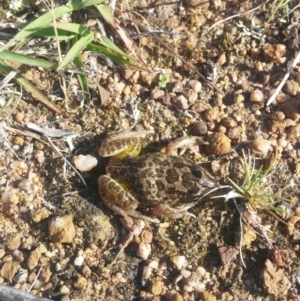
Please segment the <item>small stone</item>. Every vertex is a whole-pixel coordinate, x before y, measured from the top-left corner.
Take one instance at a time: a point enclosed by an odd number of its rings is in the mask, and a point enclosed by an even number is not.
[[[149,256],[151,252],[151,244],[142,242],[139,245],[139,246],[137,250],[137,256],[143,259],[144,260],[148,259]]]
[[[74,261],[74,265],[78,266],[82,266],[85,259],[84,256],[80,256],[76,257]]]
[[[64,294],[69,294],[70,293],[70,289],[65,285],[62,285],[60,288],[60,292]]]
[[[151,97],[153,100],[157,100],[161,98],[165,95],[165,92],[157,87],[155,87],[151,92]]]
[[[20,146],[23,146],[25,141],[24,142],[24,138],[19,136],[16,136],[14,139],[14,143]]]
[[[41,251],[39,247],[38,246],[35,250],[31,251],[29,257],[27,259],[27,263],[29,270],[33,270],[38,264],[41,254]]]
[[[2,277],[11,283],[12,283],[14,275],[16,274],[20,267],[20,264],[16,262],[8,262],[4,263],[0,272],[1,277]]]
[[[96,158],[90,155],[81,155],[77,156],[74,156],[73,159],[74,164],[76,168],[77,169],[82,172],[86,172],[89,171],[94,168],[97,164],[98,163]]]
[[[74,238],[76,233],[75,231],[75,227],[73,221],[73,216],[71,215],[67,215],[60,217],[56,217],[52,219],[49,225],[49,233],[50,237],[53,242],[67,243],[71,243],[72,242]]]
[[[219,122],[220,120],[220,112],[219,107],[216,106],[216,107],[211,108],[205,111],[204,115],[204,119],[209,122],[213,122],[214,121]]]
[[[30,188],[31,184],[30,180],[26,179],[24,179],[20,181],[18,185],[18,188],[24,191],[26,191]]]
[[[192,272],[186,269],[182,269],[180,272],[180,275],[184,278],[189,278],[191,276]]]
[[[185,261],[186,261],[185,256],[175,255],[177,256],[173,256],[171,259],[173,263],[177,268],[179,270],[181,270],[184,265]]]
[[[188,84],[189,84],[190,88],[194,90],[197,94],[198,93],[202,90],[202,86],[201,82],[200,82],[196,80],[190,80]]]
[[[258,153],[263,155],[267,155],[267,154],[271,148],[272,142],[263,138],[264,137],[260,136],[253,140],[253,141],[251,145],[251,148],[254,153]]]
[[[123,91],[125,87],[125,83],[123,82],[117,82],[116,84],[115,82],[115,87],[114,87],[117,93],[121,94]]]
[[[151,280],[150,289],[151,293],[156,296],[161,295],[163,293],[164,287],[163,281],[159,278],[161,277],[153,277]]]
[[[213,133],[208,139],[208,143],[209,143],[206,147],[206,149],[209,153],[217,155],[223,155],[228,153],[231,149],[231,141],[225,134],[219,133]]]
[[[221,123],[224,127],[229,128],[233,128],[237,126],[237,122],[233,119],[229,117],[225,117],[227,118],[223,118],[221,121]]]
[[[126,86],[123,91],[123,94],[126,95],[130,95],[131,89],[131,87],[130,86]]]
[[[253,102],[260,103],[264,102],[265,99],[264,94],[261,90],[257,89],[256,89],[252,91],[250,97],[250,101]]]
[[[81,276],[79,278],[78,276],[77,282],[76,280],[73,284],[75,288],[81,290],[81,291],[84,290],[87,285],[87,279]]]
[[[298,94],[299,90],[299,83],[297,81],[293,80],[287,80],[284,87],[284,91],[290,95],[292,96],[296,96]]]
[[[192,134],[196,136],[206,135],[204,134],[206,134],[208,129],[207,130],[207,125],[204,121],[200,121],[196,123],[195,123],[192,128]]]
[[[152,232],[148,230],[143,230],[140,236],[142,241],[142,242],[150,244],[152,242],[153,236]]]
[[[28,270],[26,269],[19,268],[19,269],[16,274],[15,274],[13,278],[13,282],[18,283],[23,283],[27,281],[28,275]]]
[[[300,118],[300,103],[297,99],[293,99],[289,101],[284,103],[283,106],[283,112],[286,117],[291,119],[297,122]]]
[[[264,53],[265,58],[267,61],[283,63],[285,61],[283,57],[285,55],[286,51],[286,46],[281,44],[275,44],[273,45],[269,45],[265,48]]]
[[[20,123],[22,122],[25,116],[24,112],[23,111],[21,112],[17,112],[16,117],[16,121]]]
[[[47,266],[43,266],[41,270],[40,276],[39,278],[45,283],[46,283],[50,280],[52,273],[50,270],[51,269]]]
[[[189,106],[188,103],[187,99],[182,95],[180,95],[177,99],[174,104],[177,108],[177,109],[181,110],[185,110],[188,109]]]
[[[11,234],[7,240],[6,241],[6,247],[10,250],[15,250],[19,248],[21,243],[21,238],[23,237],[23,233],[21,232],[19,233],[15,233]]]
[[[196,273],[199,277],[203,277],[206,273],[206,270],[202,267],[197,267],[196,269]]]
[[[151,72],[151,73],[143,71],[142,73],[141,71],[141,75],[140,77],[143,83],[148,84],[146,85],[151,85],[155,79],[156,79],[157,75],[155,72]]]
[[[32,213],[32,220],[37,223],[38,223],[43,220],[47,218],[51,215],[51,211],[49,210],[45,207],[42,208],[37,210]]]

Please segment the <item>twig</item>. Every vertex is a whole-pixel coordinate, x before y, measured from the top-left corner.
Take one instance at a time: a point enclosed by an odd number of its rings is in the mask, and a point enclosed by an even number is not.
[[[268,106],[272,103],[279,93],[289,77],[291,73],[295,67],[298,63],[300,59],[300,50],[299,52],[295,59],[293,63],[288,69],[283,79],[276,89],[275,91],[269,99],[266,104],[266,106]]]
[[[34,280],[28,290],[29,293],[33,287],[41,272],[42,268],[42,266],[40,266],[39,270]]]
[[[77,170],[63,155],[60,151],[54,144],[48,136],[44,135],[45,137],[56,152],[64,159],[65,163],[69,165],[75,172],[80,178],[84,184],[86,187],[87,185],[85,181],[81,175]]]

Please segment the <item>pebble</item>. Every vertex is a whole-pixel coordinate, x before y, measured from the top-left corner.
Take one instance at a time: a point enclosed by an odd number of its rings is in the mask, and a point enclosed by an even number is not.
[[[74,261],[74,265],[78,266],[82,266],[85,259],[84,256],[80,256],[76,257]]]
[[[23,137],[19,136],[16,136],[14,139],[14,143],[20,146],[23,146],[25,142]]]
[[[250,95],[250,101],[253,102],[260,103],[264,102],[265,99],[264,94],[261,90],[257,89],[256,89],[252,91]]]
[[[6,241],[6,247],[10,250],[15,250],[19,248],[21,243],[21,238],[23,237],[23,233],[21,232],[17,233],[14,233],[10,235]]]
[[[267,154],[271,148],[272,142],[263,138],[264,137],[260,136],[253,140],[253,141],[251,145],[251,148],[254,153],[259,153],[263,155],[267,155]]]
[[[212,135],[208,137],[208,145],[206,145],[206,149],[210,154],[221,155],[227,154],[231,149],[231,141],[225,134],[221,133],[213,133]]]
[[[284,87],[284,91],[290,95],[292,96],[296,96],[298,94],[299,90],[299,83],[297,81],[293,80],[287,80]]]
[[[21,123],[23,120],[25,116],[24,112],[23,111],[21,112],[17,112],[15,117],[17,122]]]
[[[201,82],[200,82],[196,80],[190,80],[188,84],[192,90],[193,89],[196,93],[198,93],[202,90],[202,86]]]
[[[205,111],[204,115],[204,119],[209,122],[219,122],[220,120],[220,112],[219,107],[216,106],[216,107],[211,108]]]
[[[177,268],[179,270],[181,270],[184,265],[186,261],[185,256],[175,255],[177,256],[173,256],[171,259],[173,263]]]
[[[96,158],[91,155],[87,154],[89,155],[84,155],[74,156],[73,159],[74,164],[76,168],[77,169],[82,172],[86,172],[89,171],[94,168],[97,164],[98,163]]]
[[[21,180],[18,184],[18,188],[22,190],[26,191],[30,188],[31,184],[30,180],[26,179]]]
[[[55,217],[50,221],[49,226],[49,231],[50,239],[54,242],[66,243],[70,243],[72,242],[74,238],[76,233],[75,231],[75,227],[73,221],[73,216],[71,215],[64,215],[66,216],[59,217]]]
[[[192,134],[196,136],[198,136],[205,135],[207,133],[208,127],[207,129],[207,125],[204,121],[200,121],[196,123],[195,123],[192,128]]]
[[[165,95],[165,92],[157,87],[155,87],[151,92],[151,97],[153,100],[157,100],[161,98]]]
[[[148,259],[149,256],[151,252],[151,244],[147,243],[141,242],[138,247],[137,252],[137,256],[143,259],[144,260]]]
[[[13,279],[13,278],[19,269],[20,268],[20,264],[16,262],[8,262],[4,263],[1,269],[0,273],[1,277],[5,279],[11,283],[12,283]]]
[[[79,276],[77,280],[73,283],[74,287],[79,290],[84,290],[86,288],[87,284],[87,279],[85,277],[81,276]]]
[[[45,207],[42,208],[32,212],[32,220],[36,223],[38,223],[47,218],[51,215],[51,211]]]
[[[177,108],[177,109],[181,110],[185,110],[188,109],[189,106],[188,103],[187,99],[182,95],[180,95],[177,99],[174,104]]]
[[[28,275],[28,270],[26,269],[19,268],[19,269],[16,274],[15,274],[13,278],[13,282],[18,283],[23,283],[27,281]]]

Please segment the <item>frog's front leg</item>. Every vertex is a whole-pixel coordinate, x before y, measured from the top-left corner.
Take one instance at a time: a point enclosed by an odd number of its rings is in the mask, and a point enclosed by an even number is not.
[[[153,219],[149,217],[145,216],[139,212],[135,210],[138,206],[138,202],[134,196],[130,191],[126,189],[115,180],[108,175],[103,175],[98,178],[98,188],[100,196],[104,204],[114,212],[119,215],[126,217],[130,217],[143,219],[152,222],[158,223],[160,221],[157,219]]]

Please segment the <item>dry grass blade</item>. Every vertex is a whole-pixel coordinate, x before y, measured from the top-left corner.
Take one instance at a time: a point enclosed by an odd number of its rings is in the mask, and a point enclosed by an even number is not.
[[[48,99],[42,92],[37,89],[29,82],[23,77],[18,73],[16,73],[15,78],[16,81],[21,85],[38,100],[43,103],[51,109],[57,113],[60,114],[62,111],[50,101]],[[4,74],[5,75],[4,73],[8,74],[10,72],[14,71],[11,67],[4,62],[5,61],[0,60],[0,73]]]

